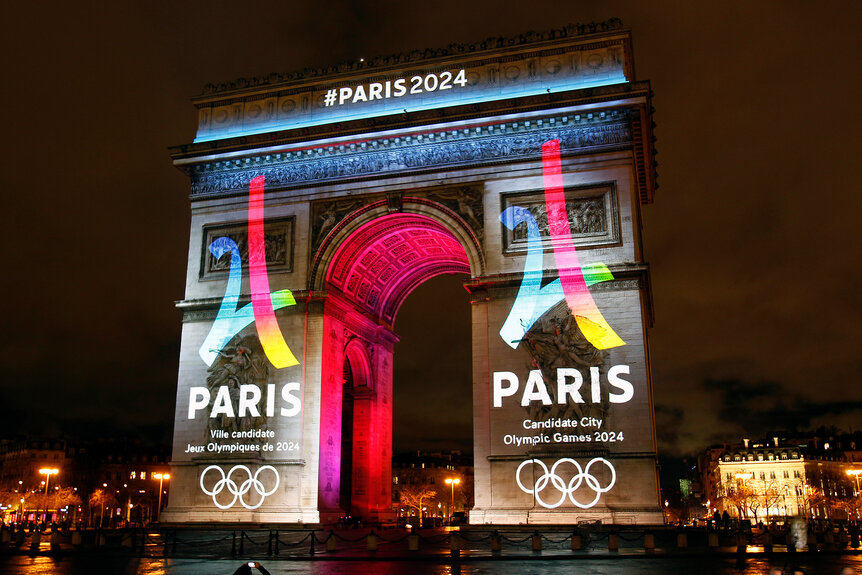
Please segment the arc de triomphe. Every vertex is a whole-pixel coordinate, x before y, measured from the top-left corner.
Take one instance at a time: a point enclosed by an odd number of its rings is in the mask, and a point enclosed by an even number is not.
[[[392,375],[395,318],[400,305],[416,286],[438,274],[461,274],[471,296],[475,498],[469,521],[480,524],[567,523],[590,520],[618,523],[661,523],[647,332],[651,321],[650,281],[641,239],[642,207],[653,200],[654,180],[649,82],[635,81],[630,32],[611,22],[439,50],[428,50],[341,67],[208,87],[194,102],[200,119],[194,142],[171,149],[174,164],[190,176],[192,213],[181,348],[169,507],[161,515],[166,522],[319,523],[351,512],[373,522],[391,517]]]

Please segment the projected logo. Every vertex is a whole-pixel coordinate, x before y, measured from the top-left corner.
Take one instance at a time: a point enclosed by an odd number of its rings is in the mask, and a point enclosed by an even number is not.
[[[616,334],[601,314],[587,286],[614,278],[605,264],[595,264],[581,267],[572,237],[566,207],[561,166],[559,140],[550,140],[543,145],[543,179],[548,226],[559,277],[543,287],[543,248],[538,224],[529,210],[516,206],[507,209],[499,216],[504,225],[512,231],[523,222],[527,227],[527,253],[522,281],[514,304],[499,333],[502,339],[514,350],[538,318],[564,298],[582,333],[599,350],[625,345],[624,341]]]
[[[227,237],[217,238],[208,248],[217,260],[229,253],[231,257],[227,287],[216,318],[207,337],[199,350],[199,355],[208,366],[212,365],[219,353],[236,334],[254,321],[265,354],[276,368],[290,367],[299,363],[285,341],[278,325],[274,311],[295,304],[295,300],[290,290],[270,291],[266,262],[264,235],[264,192],[265,180],[262,175],[251,180],[248,207],[248,243],[249,277],[251,292],[251,303],[237,309],[242,285],[242,264],[239,249],[234,241]]]
[[[244,465],[237,465],[231,468],[227,473],[218,465],[211,465],[202,472],[200,479],[200,487],[205,494],[212,497],[214,504],[219,508],[224,510],[232,508],[239,501],[242,506],[250,510],[257,509],[264,503],[265,499],[276,491],[280,482],[279,474],[274,467],[267,465],[259,467],[253,474],[249,468]],[[215,471],[216,480],[212,488],[207,488],[206,483],[207,476],[211,471]],[[272,480],[268,489],[260,478],[270,471]]]
[[[543,461],[536,459],[529,459],[522,462],[516,472],[516,482],[521,490],[535,497],[536,502],[548,509],[556,509],[567,499],[574,505],[582,509],[589,509],[597,504],[602,494],[608,492],[616,482],[615,468],[608,460],[598,457],[590,460],[583,469],[576,460],[569,458],[560,458],[549,469]],[[590,472],[595,464],[604,464],[610,472],[610,479],[606,485],[601,485],[600,479]],[[582,488],[593,493],[593,499],[584,504],[576,498],[576,493]],[[529,488],[522,480],[522,473],[527,466],[531,466],[525,474],[528,480]],[[552,498],[549,503],[543,497]],[[540,473],[536,475],[537,468]]]

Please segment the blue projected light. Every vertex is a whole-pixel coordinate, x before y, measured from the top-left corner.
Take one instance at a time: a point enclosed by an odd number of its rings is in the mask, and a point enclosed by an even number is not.
[[[217,260],[229,252],[231,257],[228,282],[217,316],[204,342],[199,350],[199,355],[207,365],[211,365],[221,351],[236,334],[256,320],[252,302],[237,310],[239,300],[242,280],[242,265],[239,249],[233,239],[222,237],[212,242],[208,249]],[[289,306],[295,305],[295,300],[290,290],[279,290],[270,294],[273,311]]]
[[[353,82],[348,85],[333,85],[309,93],[312,104],[302,111],[297,106],[282,114],[279,106],[271,106],[270,111],[252,118],[242,118],[236,121],[230,120],[231,114],[216,114],[224,107],[213,108],[212,119],[200,125],[194,142],[202,142],[231,137],[237,137],[374,117],[379,117],[453,106],[624,83],[628,81],[621,64],[609,62],[600,69],[589,73],[577,72],[571,75],[540,75],[535,78],[508,82],[501,80],[483,86],[478,79],[472,85],[468,80],[464,69],[394,78],[377,82],[365,81]],[[216,121],[217,115],[226,119]]]
[[[559,302],[566,299],[560,277],[542,287],[543,269],[543,252],[538,224],[532,214],[525,207],[513,206],[506,209],[500,216],[502,223],[509,229],[514,231],[517,226],[523,223],[527,226],[527,251],[522,282],[514,304],[499,333],[504,342],[512,348],[516,348],[525,335],[540,317]],[[587,286],[613,279],[613,275],[604,263],[586,265],[580,268]]]

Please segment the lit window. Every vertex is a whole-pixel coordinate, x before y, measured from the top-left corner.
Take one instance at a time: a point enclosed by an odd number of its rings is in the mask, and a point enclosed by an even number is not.
[[[140,476],[141,479],[144,480],[146,479],[147,473],[146,471],[141,471]]]
[[[130,475],[130,479],[136,479],[136,473],[135,471],[131,471]]]

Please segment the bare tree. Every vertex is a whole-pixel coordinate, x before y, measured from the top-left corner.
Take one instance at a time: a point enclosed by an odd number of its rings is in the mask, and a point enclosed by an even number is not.
[[[403,485],[399,487],[399,502],[408,507],[417,510],[420,520],[420,526],[422,525],[423,509],[432,500],[436,497],[437,492],[426,487],[421,485]]]
[[[98,489],[89,496],[88,502],[90,510],[89,516],[92,523],[92,516],[94,511],[98,510],[99,514],[99,526],[102,527],[104,512],[109,507],[114,507],[117,503],[116,499],[112,493],[102,489]]]
[[[724,495],[720,496],[718,501],[722,502],[724,507],[733,507],[737,509],[738,515],[742,520],[749,516],[749,512],[755,513],[759,506],[758,495],[755,490],[750,487],[746,484],[740,481],[734,486],[728,486],[725,490]]]

